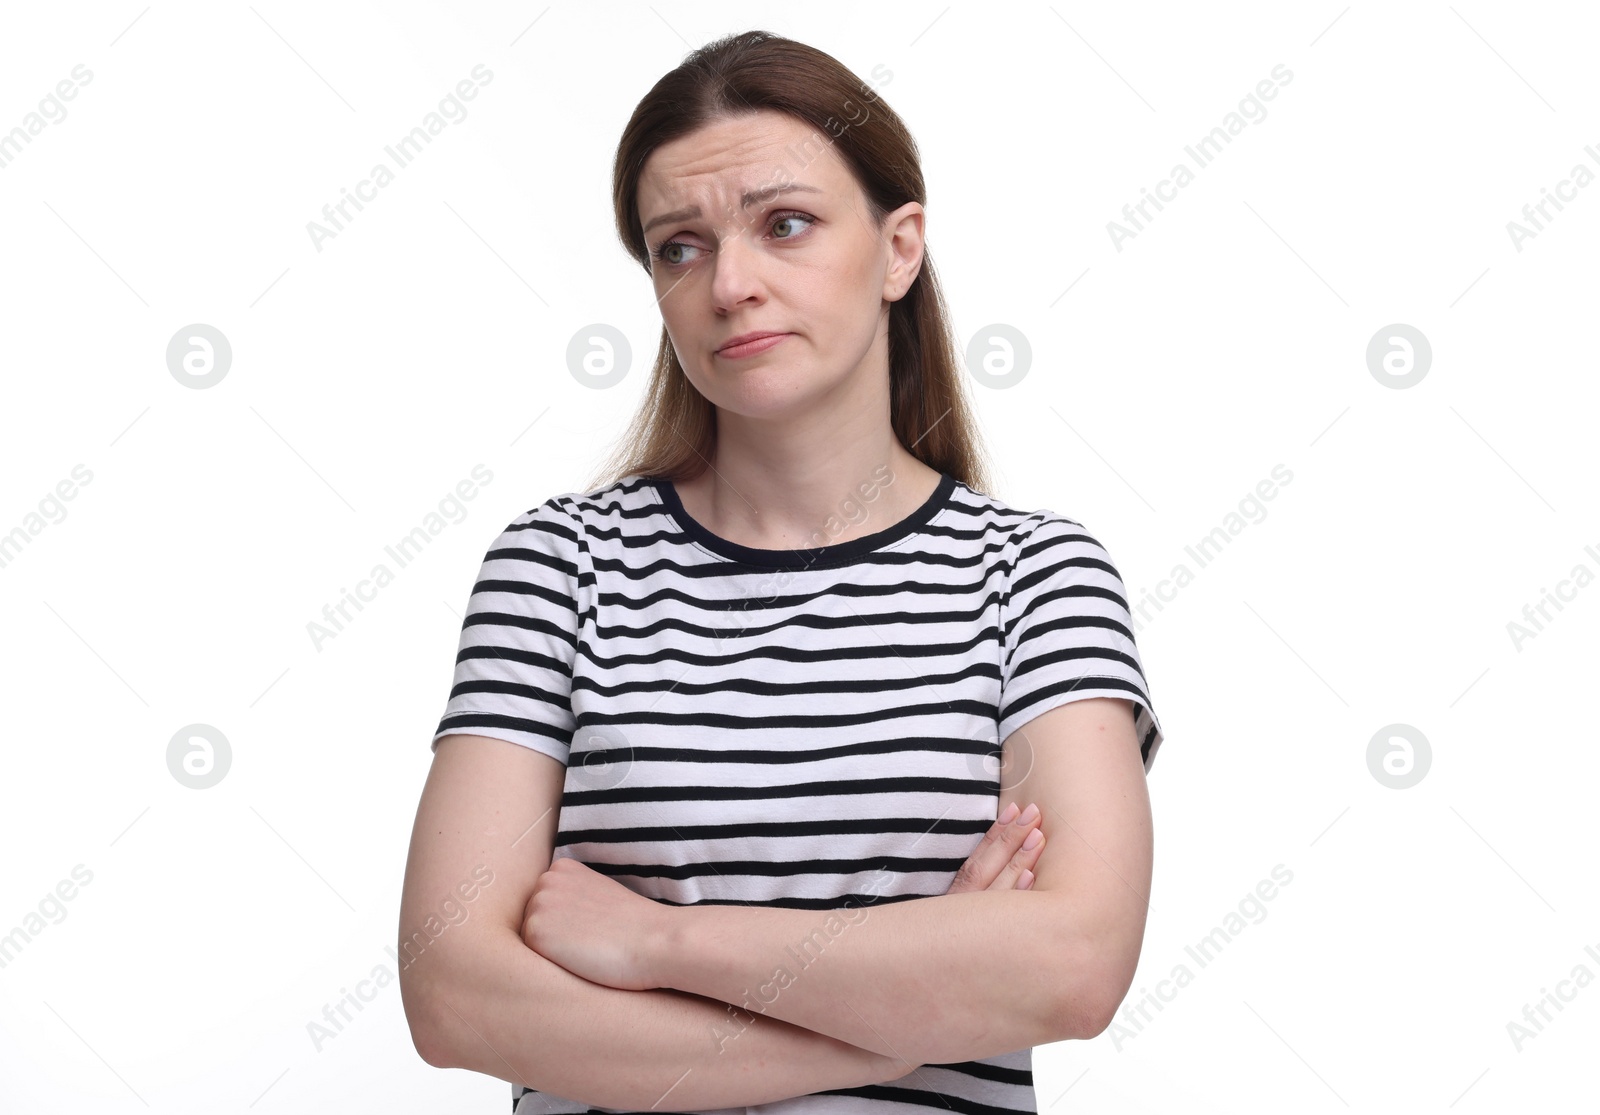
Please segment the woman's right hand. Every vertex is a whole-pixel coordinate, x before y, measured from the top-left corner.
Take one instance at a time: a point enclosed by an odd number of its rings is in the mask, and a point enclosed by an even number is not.
[[[1019,806],[1013,802],[1003,811],[959,870],[946,893],[982,890],[1030,889],[1034,879],[1033,869],[1044,846],[1043,832],[1038,829],[1040,814],[1036,806],[1030,805],[1033,816],[1017,821]],[[1033,832],[1038,834],[1035,844],[1029,848],[1023,847]]]

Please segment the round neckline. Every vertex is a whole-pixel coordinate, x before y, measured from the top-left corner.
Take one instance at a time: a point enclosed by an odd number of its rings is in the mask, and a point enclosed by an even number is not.
[[[646,478],[664,508],[683,533],[693,541],[713,553],[739,563],[770,568],[791,569],[819,568],[847,563],[899,541],[927,524],[946,504],[956,485],[955,477],[941,471],[939,483],[927,499],[904,518],[880,531],[843,542],[812,548],[790,549],[766,549],[750,547],[727,540],[709,530],[687,512],[671,480],[663,477]]]

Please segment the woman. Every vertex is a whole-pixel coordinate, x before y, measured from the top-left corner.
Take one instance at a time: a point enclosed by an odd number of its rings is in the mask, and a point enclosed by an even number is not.
[[[1146,773],[1161,739],[1133,640],[1124,587],[1106,551],[1078,523],[1050,511],[1020,512],[984,494],[974,429],[924,237],[924,191],[914,144],[900,121],[831,56],[762,32],[745,32],[696,51],[640,102],[618,147],[614,189],[619,235],[651,278],[665,327],[648,397],[607,484],[550,498],[511,522],[487,553],[463,626],[456,671],[413,835],[401,920],[403,997],[418,1051],[431,1064],[471,1068],[512,1080],[515,1111],[870,1111],[894,1102],[1034,1111],[1031,1046],[1101,1032],[1133,979],[1152,869]],[[431,931],[427,913],[470,878],[480,881],[464,921]]]

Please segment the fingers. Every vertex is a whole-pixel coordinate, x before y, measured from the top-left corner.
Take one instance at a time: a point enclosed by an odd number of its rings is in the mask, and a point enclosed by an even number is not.
[[[1036,876],[1032,869],[1037,863],[1044,849],[1045,838],[1043,832],[1036,825],[1013,857],[1012,866],[1018,871],[1014,885],[1015,889],[1026,890],[1033,886]],[[1034,842],[1032,848],[1026,847],[1030,841]]]
[[[988,889],[1029,889],[1035,880],[1032,868],[1036,865],[1045,845],[1045,836],[1039,826],[1040,815],[1036,806],[1031,805],[1016,821],[1006,826],[1005,845],[1010,854]]]
[[[1024,810],[1016,803],[1011,803],[1001,813],[973,857],[973,872],[975,885],[987,889],[1014,889],[1023,871],[1033,867],[1042,844],[1037,843],[1027,848],[1022,846],[1038,832],[1039,810],[1032,803]]]
[[[947,893],[984,889],[1010,889],[1031,886],[1031,879],[1023,885],[1023,872],[1031,870],[1037,862],[1042,842],[1027,848],[1021,847],[1038,828],[1040,813],[1036,806],[1030,805],[1027,810],[1020,810],[1015,802],[1003,810],[958,872]]]

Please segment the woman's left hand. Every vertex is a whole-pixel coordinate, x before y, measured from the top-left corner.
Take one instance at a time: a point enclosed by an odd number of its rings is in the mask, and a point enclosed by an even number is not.
[[[651,980],[647,962],[651,949],[665,932],[669,908],[639,894],[571,857],[561,857],[537,879],[523,913],[522,940],[530,948],[578,976],[595,983],[626,990],[649,990],[661,985]]]

